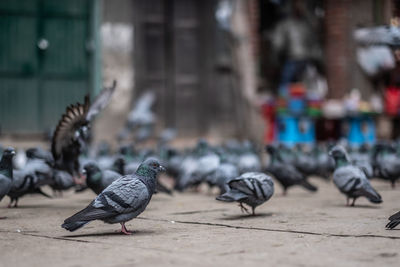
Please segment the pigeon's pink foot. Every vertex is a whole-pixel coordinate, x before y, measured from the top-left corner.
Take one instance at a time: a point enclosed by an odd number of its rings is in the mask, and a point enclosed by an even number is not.
[[[127,230],[126,225],[125,227],[125,223],[121,223],[121,232],[126,235],[131,235],[134,233],[132,232]]]

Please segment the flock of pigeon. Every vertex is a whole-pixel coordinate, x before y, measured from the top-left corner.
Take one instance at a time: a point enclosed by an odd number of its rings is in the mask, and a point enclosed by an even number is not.
[[[317,176],[327,180],[332,178],[335,185],[346,197],[348,205],[354,206],[357,197],[365,197],[371,202],[377,204],[382,202],[382,197],[371,185],[369,179],[378,178],[389,181],[393,188],[400,175],[400,143],[378,143],[370,147],[365,145],[353,150],[342,145],[328,144],[307,147],[300,145],[290,148],[281,144],[267,144],[265,150],[269,157],[266,165],[257,147],[249,141],[240,142],[232,139],[221,145],[209,145],[205,139],[200,139],[195,147],[179,150],[171,146],[169,141],[174,137],[174,130],[166,129],[160,137],[155,149],[143,148],[138,150],[136,145],[128,144],[121,145],[116,153],[112,153],[109,145],[102,143],[94,149],[89,145],[91,121],[107,104],[112,96],[116,86],[115,81],[112,86],[104,89],[91,104],[87,96],[83,104],[68,105],[52,136],[51,151],[36,147],[17,153],[10,147],[0,149],[2,156],[0,163],[0,202],[6,194],[10,199],[9,207],[17,207],[19,198],[27,194],[40,194],[50,198],[41,188],[50,185],[55,195],[74,187],[77,193],[89,189],[96,193],[96,198],[85,208],[65,220],[62,227],[70,231],[74,231],[94,220],[101,220],[107,223],[121,223],[121,233],[130,234],[124,223],[134,218],[144,211],[154,193],[161,192],[172,195],[174,190],[183,191],[190,189],[196,190],[198,186],[205,183],[211,188],[217,187],[220,193],[216,200],[228,202],[238,202],[242,212],[254,214],[256,207],[268,201],[274,195],[274,180],[282,186],[284,196],[292,186],[299,186],[311,192],[315,192],[319,189],[308,181],[309,176]],[[158,174],[163,171],[174,180],[173,190],[158,181]],[[400,224],[400,211],[390,217],[386,228],[391,229]],[[149,133],[148,121],[153,116],[147,112],[145,117],[133,112],[130,117],[134,118],[147,117],[143,132]],[[131,123],[122,133],[126,136],[135,125]],[[143,113],[150,105],[143,105],[138,110]]]

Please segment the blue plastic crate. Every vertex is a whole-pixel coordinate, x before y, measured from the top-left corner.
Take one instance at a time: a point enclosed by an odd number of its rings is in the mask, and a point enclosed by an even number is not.
[[[284,143],[288,145],[293,145],[297,143],[315,143],[315,124],[314,120],[308,117],[298,117],[286,115],[282,116],[278,116],[277,123],[277,141]]]
[[[362,116],[358,117],[352,117],[347,119],[348,127],[348,131],[347,136],[348,142],[352,145],[357,145],[355,146],[361,145],[365,143],[369,143],[370,144],[376,142],[376,129],[375,122],[374,118],[370,117],[365,117]]]

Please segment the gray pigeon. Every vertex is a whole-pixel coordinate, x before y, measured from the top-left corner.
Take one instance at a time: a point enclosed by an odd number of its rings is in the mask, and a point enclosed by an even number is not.
[[[317,192],[318,188],[307,181],[305,176],[294,167],[294,166],[287,162],[285,162],[283,158],[278,151],[276,146],[269,144],[271,145],[266,145],[266,150],[270,155],[270,160],[269,164],[266,168],[265,171],[272,174],[276,179],[283,187],[283,194],[286,195],[287,189],[295,185],[299,185],[308,190],[312,192]]]
[[[242,210],[248,212],[246,208],[243,206],[243,202],[248,205],[252,208],[252,215],[255,215],[255,208],[270,199],[274,192],[274,185],[273,181],[271,177],[263,173],[257,172],[247,172],[236,178],[228,182],[229,190],[225,193],[221,195],[216,198],[218,200],[228,202],[232,202],[237,201]]]
[[[11,188],[7,195],[10,197],[9,208],[14,203],[13,207],[17,207],[19,198],[25,195],[30,194],[40,194],[46,197],[51,198],[51,197],[41,190],[41,186],[53,183],[52,179],[53,171],[51,167],[43,160],[39,159],[29,159],[26,165],[20,170],[13,170],[13,183]]]
[[[0,163],[0,202],[4,196],[9,193],[10,190],[12,186],[13,179],[12,158],[14,157],[15,153],[14,149],[10,147],[3,151],[3,154]]]
[[[50,186],[54,191],[54,193],[57,192],[61,193],[64,190],[66,190],[75,186],[76,185],[75,181],[73,177],[69,172],[57,169],[53,169],[53,179],[52,183],[49,184]]]
[[[100,194],[102,191],[116,180],[122,176],[118,173],[114,171],[110,170],[104,170],[102,171],[96,163],[92,162],[90,162],[85,165],[82,172],[86,173],[86,182],[88,187],[96,194]]]
[[[349,199],[353,198],[352,206],[354,207],[355,201],[358,197],[363,196],[367,198],[371,202],[377,204],[382,202],[382,198],[374,189],[371,185],[364,172],[358,167],[352,164],[346,151],[342,146],[335,146],[328,154],[335,159],[335,170],[333,174],[333,182],[341,192],[347,196],[347,206],[349,203]]]
[[[220,190],[220,194],[224,193],[229,189],[228,182],[237,177],[240,175],[237,167],[234,165],[230,163],[221,163],[215,171],[211,174],[207,176],[207,181],[211,187],[215,185],[218,186]]]
[[[373,153],[373,164],[375,168],[375,173],[377,177],[385,180],[389,180],[391,182],[392,188],[395,188],[396,181],[400,178],[400,158],[398,154],[389,145],[380,143],[375,146]]]
[[[165,170],[155,158],[148,158],[139,167],[134,174],[123,176],[115,181],[102,192],[85,208],[79,212],[65,220],[62,227],[70,231],[74,231],[82,227],[91,221],[96,220],[101,220],[107,223],[120,223],[122,227],[121,232],[125,234],[132,234],[124,227],[126,222],[136,217],[143,212],[151,199],[156,187],[156,179],[159,172]]]

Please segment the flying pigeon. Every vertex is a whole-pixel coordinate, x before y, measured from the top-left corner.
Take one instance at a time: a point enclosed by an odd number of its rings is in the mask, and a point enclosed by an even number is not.
[[[270,199],[274,192],[274,185],[273,181],[271,177],[263,173],[257,172],[247,172],[229,182],[228,183],[229,188],[227,192],[217,197],[216,199],[222,201],[228,202],[232,202],[237,201],[242,210],[248,212],[247,208],[243,206],[243,202],[248,205],[252,208],[252,215],[255,215],[255,208]]]
[[[350,160],[345,149],[341,146],[334,146],[328,154],[335,159],[335,170],[333,174],[333,182],[342,193],[346,195],[347,199],[347,206],[349,203],[349,199],[353,198],[352,206],[354,206],[355,202],[357,198],[363,196],[367,198],[371,202],[377,204],[382,202],[382,198],[375,190],[371,185],[364,172],[358,167],[354,165]]]
[[[114,81],[112,86],[108,88],[104,88],[90,105],[89,96],[85,96],[85,100],[83,104],[79,103],[67,107],[54,132],[52,140],[51,150],[56,166],[60,169],[65,170],[75,177],[79,176],[80,165],[78,158],[85,146],[90,134],[90,124],[93,119],[109,102],[116,88],[116,81]]]
[[[136,217],[143,212],[151,199],[156,187],[156,179],[158,173],[165,170],[155,158],[148,158],[139,167],[134,174],[123,176],[115,181],[105,189],[85,208],[79,212],[65,220],[62,227],[70,231],[74,231],[82,227],[91,221],[96,220],[101,220],[109,224],[117,223],[121,223],[121,232],[125,234],[132,234],[124,227],[126,222]]]

